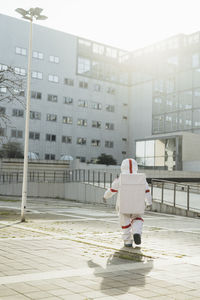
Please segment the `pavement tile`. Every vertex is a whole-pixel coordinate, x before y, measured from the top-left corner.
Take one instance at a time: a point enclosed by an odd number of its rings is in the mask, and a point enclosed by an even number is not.
[[[151,297],[159,295],[160,294],[156,292],[158,291],[154,291],[153,293],[153,291],[142,289],[144,290],[136,291],[135,294],[144,298],[151,298]]]
[[[25,295],[31,299],[37,300],[38,299],[47,298],[51,296],[53,295],[51,295],[45,291],[38,291],[36,292],[31,292],[31,293],[29,292],[25,294]]]
[[[67,295],[72,294],[72,292],[67,290],[63,288],[58,289],[49,291],[49,294],[56,296]]]
[[[186,290],[185,295],[191,296],[190,295],[197,298],[199,297],[200,300],[200,289],[198,289],[194,290],[187,291]]]
[[[15,295],[13,299],[13,296],[9,296],[1,297],[0,299],[3,300],[25,300],[29,299],[30,300],[30,298],[23,295]]]
[[[15,295],[18,293],[12,289],[8,287],[6,287],[0,286],[0,297],[6,296]]]
[[[84,300],[88,299],[119,300],[139,300],[143,299],[166,300],[182,300],[199,299],[200,265],[198,257],[200,249],[199,244],[199,233],[191,234],[184,231],[194,227],[199,228],[200,220],[154,213],[145,215],[145,222],[143,244],[140,251],[154,257],[150,268],[145,268],[145,262],[133,264],[129,268],[131,260],[116,257],[123,249],[119,230],[116,233],[117,217],[112,219],[103,217],[100,221],[95,219],[95,210],[92,206],[89,220],[84,219],[83,214],[80,219],[77,214],[75,219],[67,216],[60,220],[56,214],[57,221],[50,220],[49,216],[37,214],[38,219],[16,226],[10,226],[6,228],[6,235],[11,238],[0,237],[0,293],[0,299],[8,300],[27,299],[51,299]],[[77,208],[80,214],[87,208],[86,204],[71,203],[67,201],[49,200],[54,207],[52,211],[49,206],[51,217],[57,210],[66,205],[65,210]],[[34,199],[31,205],[37,209],[43,206],[41,200]],[[26,274],[34,274],[29,282],[24,282]],[[10,279],[11,284],[2,284],[6,278]],[[43,205],[44,212],[49,207]],[[66,271],[64,277],[62,277],[62,270]],[[58,234],[63,234],[64,238],[59,237]],[[41,279],[37,279],[37,271]],[[91,262],[95,262],[92,269]]]
[[[195,300],[200,299],[200,297],[198,297],[198,298],[193,296],[182,293],[176,293],[178,294],[174,294],[172,299],[175,300]]]
[[[71,294],[70,296],[68,295],[64,296],[60,296],[60,299],[67,300],[87,300],[88,299],[89,300],[89,298],[87,298],[84,296],[79,295],[75,294]]]
[[[123,295],[115,296],[116,300],[140,300],[145,299],[140,297],[139,296],[131,294],[127,294]]]

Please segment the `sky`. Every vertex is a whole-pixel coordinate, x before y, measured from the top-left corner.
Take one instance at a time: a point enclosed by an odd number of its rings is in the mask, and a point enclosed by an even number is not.
[[[5,1],[0,1],[0,13],[19,18],[21,16],[14,11],[18,7],[26,9],[33,7],[38,7],[43,8],[43,14],[49,17],[47,20],[38,22],[37,23],[44,26],[59,30],[81,37],[92,40],[129,51],[141,48],[163,40],[167,38],[181,33],[190,34],[200,30],[200,19],[199,15],[200,9],[200,0],[59,0],[55,1],[49,0],[9,0]]]

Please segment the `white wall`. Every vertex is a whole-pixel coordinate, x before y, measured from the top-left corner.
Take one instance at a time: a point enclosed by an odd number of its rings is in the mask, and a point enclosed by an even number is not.
[[[132,86],[130,89],[129,108],[129,156],[135,156],[135,140],[140,139],[151,136],[152,132],[152,81],[149,81],[142,84]]]

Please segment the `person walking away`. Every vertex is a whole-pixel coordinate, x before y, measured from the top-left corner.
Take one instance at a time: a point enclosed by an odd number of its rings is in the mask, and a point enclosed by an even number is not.
[[[136,245],[141,245],[141,239],[143,224],[144,221],[142,217],[145,207],[145,202],[147,207],[152,207],[152,200],[150,190],[146,178],[145,174],[138,173],[138,167],[137,163],[133,158],[122,160],[120,176],[113,181],[111,188],[107,189],[104,195],[103,200],[106,204],[107,199],[111,198],[114,194],[118,193],[117,197],[116,208],[119,215],[120,223],[122,230],[122,238],[124,242],[124,247],[133,247],[133,240]]]

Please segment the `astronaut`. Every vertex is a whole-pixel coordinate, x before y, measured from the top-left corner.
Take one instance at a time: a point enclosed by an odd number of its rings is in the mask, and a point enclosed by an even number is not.
[[[120,192],[120,188],[122,191],[122,180],[119,179],[125,175],[122,174],[130,174],[127,176],[133,175],[132,179],[139,177],[138,175],[146,175],[142,174],[135,175],[133,174],[137,174],[138,169],[137,162],[133,159],[126,159],[122,161],[121,168],[121,172],[120,176],[113,181],[111,188],[107,189],[104,195],[103,200],[106,204],[106,200],[110,198],[115,194],[118,193],[117,198],[116,205],[116,209],[119,215],[120,223],[122,230],[122,238],[124,242],[124,247],[133,247],[133,240],[136,245],[140,245],[141,241],[142,229],[144,220],[143,220],[142,216],[144,213],[144,208],[139,210],[135,209],[133,212],[133,209],[128,210],[127,209],[128,213],[123,213],[120,208],[120,203],[125,204],[128,197],[131,199],[134,198],[131,191],[131,195],[127,188],[129,195],[125,196]],[[152,200],[150,190],[147,182],[144,176],[143,193],[143,200],[142,198],[143,205],[151,208],[152,204]],[[140,205],[137,201],[137,195],[136,197],[135,203],[136,207]]]

